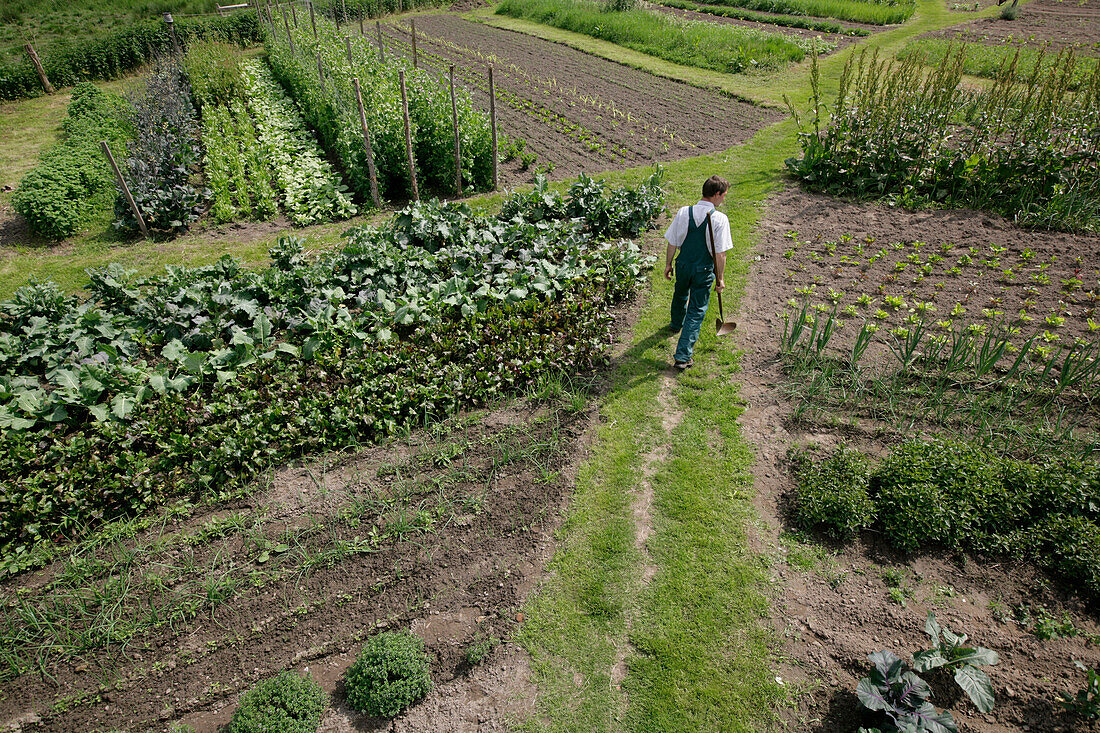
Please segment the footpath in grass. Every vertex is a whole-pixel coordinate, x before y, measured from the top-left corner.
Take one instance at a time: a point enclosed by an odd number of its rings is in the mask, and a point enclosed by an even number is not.
[[[740,435],[737,419],[743,408],[734,379],[739,362],[734,341],[719,341],[706,328],[696,351],[696,368],[677,376],[669,366],[675,337],[666,331],[671,285],[662,278],[663,257],[652,272],[653,290],[642,311],[602,409],[604,419],[590,459],[579,477],[574,504],[561,533],[562,546],[552,565],[549,579],[531,600],[520,640],[531,654],[539,691],[539,716],[527,722],[525,730],[756,731],[768,729],[785,694],[773,677],[773,634],[761,620],[768,613],[766,577],[757,557],[748,549],[747,529],[755,519],[750,499],[752,452]],[[724,209],[731,218],[735,244],[727,274],[726,310],[733,313],[743,289],[746,262],[760,202],[779,184],[778,169],[795,144],[792,125],[784,124],[762,131],[750,143],[722,154],[681,162],[666,169],[671,209],[698,199],[700,182],[715,172],[734,183]],[[663,250],[662,230],[648,234],[653,249]],[[707,323],[718,314],[714,299]]]
[[[769,612],[766,567],[748,546],[748,531],[757,518],[751,502],[753,453],[741,435],[737,420],[742,411],[737,374],[739,359],[734,341],[719,341],[706,327],[696,351],[695,368],[678,376],[670,369],[674,337],[665,331],[671,287],[662,276],[663,258],[651,274],[652,287],[602,407],[603,420],[591,457],[578,478],[574,503],[561,532],[561,546],[551,565],[549,577],[529,602],[520,641],[530,653],[539,690],[538,714],[523,725],[526,731],[760,731],[774,728],[787,695],[774,676],[777,641],[763,619]],[[726,315],[736,311],[743,289],[760,206],[783,182],[784,158],[797,152],[796,126],[787,121],[761,131],[750,142],[721,154],[668,165],[669,209],[697,201],[702,180],[716,172],[734,184],[723,209],[731,218],[735,248],[727,261]],[[943,13],[921,0],[909,32],[893,31],[876,37],[891,52],[913,35],[946,20]],[[771,94],[788,93],[801,105],[808,98],[806,69],[773,76]],[[583,49],[622,61],[633,54],[568,34]],[[823,76],[835,82],[846,56],[841,54],[823,63]],[[648,235],[655,251],[664,250],[661,230]],[[563,41],[562,30],[539,28],[537,34]],[[761,92],[765,83],[759,76],[743,86]],[[627,171],[607,176],[613,181],[639,173]],[[704,324],[718,315],[715,298]]]

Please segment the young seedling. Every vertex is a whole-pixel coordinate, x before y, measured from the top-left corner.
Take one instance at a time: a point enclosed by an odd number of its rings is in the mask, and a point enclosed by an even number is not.
[[[940,668],[954,672],[954,680],[982,713],[990,713],[994,704],[992,686],[988,676],[978,665],[995,665],[1000,661],[997,653],[979,646],[967,646],[968,635],[964,634],[956,635],[947,628],[939,625],[933,612],[928,612],[925,629],[931,638],[933,645],[931,649],[921,651],[914,654],[914,668],[919,672]]]
[[[1093,720],[1100,718],[1100,669],[1089,669],[1079,661],[1075,660],[1074,665],[1081,670],[1087,672],[1087,679],[1084,687],[1072,697],[1063,693],[1059,693],[1061,705],[1082,719]]]

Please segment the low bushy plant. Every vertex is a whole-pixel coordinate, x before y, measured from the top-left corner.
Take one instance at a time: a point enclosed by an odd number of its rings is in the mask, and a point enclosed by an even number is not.
[[[879,518],[888,540],[899,549],[911,551],[930,544],[959,548],[978,526],[990,497],[998,488],[995,457],[977,447],[965,442],[942,438],[929,441],[913,440],[901,445],[879,465],[872,483],[872,492],[879,510]]]
[[[41,236],[59,239],[75,234],[110,209],[116,190],[113,174],[100,146],[100,140],[107,140],[117,159],[131,133],[126,102],[117,97],[106,94],[90,83],[85,82],[74,87],[61,142],[49,148],[42,154],[39,164],[25,176],[12,197],[12,205],[27,221],[33,232]]]
[[[870,474],[868,461],[862,452],[842,446],[822,461],[814,462],[805,452],[794,455],[795,473],[797,484],[792,505],[793,516],[796,523],[806,529],[819,529],[836,538],[847,538],[870,525],[875,517],[874,504],[868,493]]]
[[[1062,579],[1094,598],[1100,598],[1100,525],[1086,517],[1061,514],[1056,514],[1038,522],[1031,531],[1032,546],[1037,560]]]
[[[431,688],[430,667],[421,639],[409,631],[397,632],[383,632],[368,639],[355,661],[344,675],[348,702],[355,709],[379,717],[393,717],[426,695]]]
[[[228,727],[228,733],[312,733],[317,730],[321,715],[328,705],[327,697],[318,683],[308,676],[287,671],[259,683],[241,697],[240,703]]]

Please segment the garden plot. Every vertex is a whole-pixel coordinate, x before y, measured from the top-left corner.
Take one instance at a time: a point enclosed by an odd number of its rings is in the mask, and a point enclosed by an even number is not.
[[[881,327],[864,359],[884,368],[894,360],[890,330],[914,328],[913,317],[922,311],[931,323],[929,334],[988,329],[997,323],[1020,328],[1017,345],[1038,331],[1057,338],[1043,344],[1097,343],[1089,292],[1097,292],[1099,237],[1022,230],[1001,217],[965,210],[912,212],[880,205],[851,203],[794,189],[774,197],[765,217],[744,303],[740,342],[745,346],[745,397],[751,406],[741,421],[759,456],[755,474],[758,507],[777,526],[790,528],[794,481],[786,448],[820,446],[809,454],[820,461],[844,444],[880,460],[897,450],[903,440],[931,430],[998,442],[998,432],[1013,433],[1010,418],[968,431],[964,422],[944,424],[931,404],[922,414],[894,414],[888,404],[864,411],[839,404],[829,413],[814,410],[798,387],[787,388],[788,399],[776,386],[790,383],[779,354],[786,314],[800,313],[805,302],[821,324],[834,312],[842,325],[827,347],[841,361],[850,353],[865,318]],[[962,730],[989,733],[1011,730],[1088,731],[1098,728],[1070,715],[1058,703],[1057,693],[1073,694],[1086,679],[1073,660],[1095,667],[1100,660],[1096,607],[1057,579],[1019,560],[934,546],[909,554],[895,550],[890,533],[875,527],[848,543],[807,544],[804,535],[794,531],[782,534],[776,568],[780,602],[774,617],[794,663],[780,672],[785,682],[807,688],[794,728],[813,731],[855,730],[862,722],[855,693],[870,654],[886,648],[905,658],[932,645],[923,630],[929,610],[942,623],[1001,655],[999,664],[985,668],[992,681],[996,707],[988,714],[979,713],[946,675],[921,674],[932,682],[937,709],[949,708]],[[1093,407],[1084,406],[1073,417],[1084,442],[1094,440],[1098,417]]]
[[[467,660],[468,648],[481,644],[498,665],[504,653],[495,646],[516,627],[516,612],[545,560],[592,414],[581,401],[558,398],[460,417],[395,444],[281,469],[269,475],[253,491],[213,505],[175,507],[145,529],[139,523],[127,526],[114,539],[90,544],[71,560],[4,582],[3,624],[23,624],[23,640],[7,642],[5,653],[27,657],[43,673],[3,679],[0,721],[34,721],[33,731],[67,731],[100,729],[167,730],[180,723],[209,731],[229,721],[240,692],[284,669],[311,668],[330,694],[365,637],[382,630],[414,627],[427,639],[437,686],[460,675],[481,675]],[[326,712],[327,727],[350,717],[369,728],[389,722],[366,719],[341,706]],[[63,613],[61,627],[32,626]]]
[[[956,28],[929,34],[933,37],[994,45],[1005,44],[1023,45],[1036,49],[1048,47],[1053,53],[1070,47],[1080,55],[1100,56],[1100,0],[1079,0],[1075,2],[1064,2],[1060,0],[1034,0],[1018,4],[1016,20],[1007,20],[997,17],[983,18]]]
[[[514,154],[536,156],[528,164],[557,178],[593,171],[685,158],[727,149],[778,118],[779,114],[718,93],[661,78],[546,41],[445,15],[417,16],[417,50],[422,62],[443,71],[453,62],[477,105],[488,110],[487,65],[494,64],[499,130],[513,139],[526,141],[526,148]],[[385,26],[387,48],[399,44],[408,56],[408,26],[403,20]],[[502,180],[503,185],[521,182],[526,174],[515,170],[513,180]]]

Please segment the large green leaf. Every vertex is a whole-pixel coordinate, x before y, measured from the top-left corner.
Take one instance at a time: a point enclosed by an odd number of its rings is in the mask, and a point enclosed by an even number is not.
[[[959,687],[963,689],[974,704],[983,713],[989,713],[993,708],[995,700],[991,683],[985,672],[971,665],[965,665],[956,670],[954,678]]]

